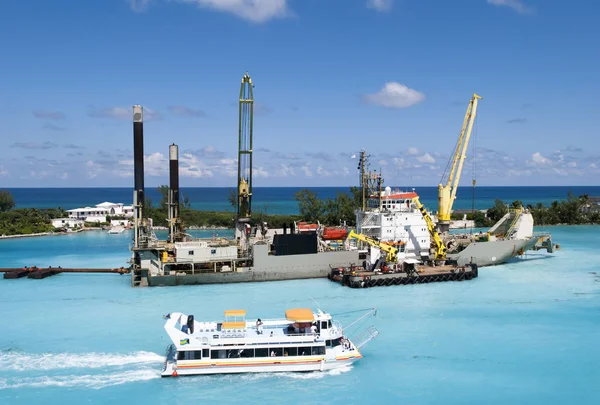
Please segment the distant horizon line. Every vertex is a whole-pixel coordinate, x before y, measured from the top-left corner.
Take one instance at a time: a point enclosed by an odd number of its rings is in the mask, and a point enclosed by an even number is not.
[[[26,187],[20,186],[12,187],[0,187],[0,189],[109,189],[129,189],[133,190],[133,186],[93,186],[65,187]],[[537,187],[535,188],[546,187],[559,187],[563,188],[576,187],[600,187],[600,185],[492,185],[481,186],[475,186],[475,188],[504,188],[508,187],[519,188]],[[320,188],[345,188],[356,187],[352,185],[350,186],[255,186],[252,188],[269,188],[273,189],[282,188],[307,188],[311,189]],[[214,188],[225,189],[230,188],[235,189],[235,186],[180,186],[180,189],[193,188]],[[438,186],[389,186],[392,187],[417,188],[438,188]],[[154,186],[146,186],[144,189],[158,188],[160,185]],[[469,185],[459,186],[459,188],[473,188]]]

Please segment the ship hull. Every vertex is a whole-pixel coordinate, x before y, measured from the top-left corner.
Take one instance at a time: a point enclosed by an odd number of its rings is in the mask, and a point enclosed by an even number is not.
[[[454,254],[448,254],[448,259],[457,260],[459,266],[474,262],[479,267],[496,265],[505,263],[512,258],[521,254],[525,251],[529,250],[534,247],[538,239],[537,236],[525,239],[509,240],[502,240],[483,242],[475,242],[468,245],[465,249],[458,253]]]
[[[358,251],[344,251],[322,252],[311,254],[285,255],[281,256],[268,255],[266,250],[261,247],[255,248],[254,263],[253,267],[238,267],[235,271],[227,272],[205,272],[193,274],[178,275],[174,274],[166,275],[148,275],[147,280],[147,286],[165,286],[211,284],[272,281],[318,278],[326,278],[332,267],[346,266],[359,263]]]

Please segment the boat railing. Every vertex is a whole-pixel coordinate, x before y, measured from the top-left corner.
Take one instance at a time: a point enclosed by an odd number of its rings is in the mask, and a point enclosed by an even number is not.
[[[379,332],[374,326],[370,326],[356,337],[353,341],[354,345],[359,349],[364,345],[376,337],[379,333]]]

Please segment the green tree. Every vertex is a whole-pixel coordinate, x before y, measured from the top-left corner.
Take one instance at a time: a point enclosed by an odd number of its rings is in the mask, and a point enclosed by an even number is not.
[[[323,221],[326,210],[326,204],[321,200],[320,200],[315,192],[308,189],[303,189],[295,193],[295,198],[298,203],[300,216],[305,220],[310,222]]]
[[[511,203],[511,208],[516,209],[522,208],[523,206],[523,205],[522,201],[518,200],[516,200]]]
[[[228,199],[228,200],[234,211],[237,211],[237,195],[236,190],[232,188],[232,189],[229,190]]]
[[[6,212],[12,210],[16,205],[16,204],[10,191],[6,190],[2,189],[4,190],[0,190],[0,212]]]
[[[503,201],[499,199],[495,199],[495,206],[487,210],[487,217],[494,223],[495,223],[503,217],[508,211],[508,210],[506,206]]]
[[[168,206],[169,186],[167,185],[162,185],[157,188],[157,189],[161,196],[161,199],[159,204],[159,208],[167,210]]]

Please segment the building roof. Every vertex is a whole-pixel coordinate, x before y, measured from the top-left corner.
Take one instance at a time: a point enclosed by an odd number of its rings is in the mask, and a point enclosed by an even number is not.
[[[118,203],[106,202],[102,202],[104,203],[97,204],[96,207],[111,207],[116,206],[123,205],[123,203]]]
[[[86,207],[84,208],[79,208],[68,210],[66,211],[69,212],[79,212],[98,211],[108,211],[108,209],[107,208],[99,207]]]

